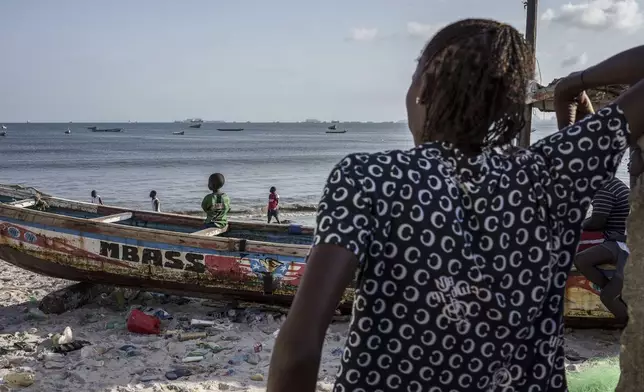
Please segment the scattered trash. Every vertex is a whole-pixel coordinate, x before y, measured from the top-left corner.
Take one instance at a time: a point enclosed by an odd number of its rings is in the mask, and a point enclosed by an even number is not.
[[[179,341],[184,341],[203,338],[207,337],[207,333],[205,332],[189,332],[187,333],[179,333],[178,338]]]
[[[127,327],[128,331],[135,333],[146,334],[160,334],[160,320],[156,317],[148,315],[141,311],[137,309],[133,309],[130,313],[127,322]]]
[[[248,357],[248,355],[236,355],[236,356],[228,360],[228,364],[238,366],[236,365],[240,365],[242,361],[246,361],[246,360]]]
[[[231,376],[235,374],[236,373],[234,369],[231,368],[227,369],[227,370],[224,375],[227,376]]]
[[[278,329],[276,330],[272,333],[272,336],[275,338],[277,338],[277,337],[279,333],[280,329]]]
[[[252,365],[256,365],[260,362],[261,358],[258,354],[249,354],[244,357],[245,362],[246,362]]]
[[[183,364],[184,363],[198,362],[204,359],[204,356],[188,356],[182,359]]]
[[[226,341],[238,341],[242,338],[241,337],[234,335],[228,335],[230,336],[225,336],[221,337],[221,340]]]
[[[255,343],[253,347],[254,352],[257,353],[261,352],[263,348],[263,347],[261,343]]]
[[[225,349],[221,346],[215,343],[209,342],[200,342],[197,344],[197,348],[198,347],[209,350],[216,354],[224,350]]]
[[[156,317],[161,320],[170,320],[174,318],[167,312],[163,309],[158,309],[148,308],[144,313],[150,316],[152,316]]]
[[[137,349],[135,346],[131,345],[125,345],[121,347],[120,346],[119,350],[125,352],[128,357],[138,356],[142,354],[137,350]]]
[[[191,375],[193,373],[188,369],[175,369],[177,370],[170,371],[165,374],[165,377],[169,380],[175,380],[182,377],[186,377]]]
[[[143,375],[145,376],[140,376],[139,379],[140,382],[147,382],[159,380],[159,375]]]
[[[192,319],[190,323],[191,326],[211,326],[215,325],[215,321],[205,320],[196,319]]]
[[[54,346],[57,346],[65,344],[72,343],[73,341],[73,334],[71,329],[68,325],[64,330],[62,335],[60,334],[54,334],[52,337],[52,342]]]
[[[263,375],[258,373],[258,374],[251,375],[249,378],[253,381],[264,381],[264,377]]]
[[[201,356],[205,357],[207,355],[209,351],[205,350],[201,350],[197,349],[192,351],[187,354],[188,357],[195,356]]]
[[[74,341],[70,343],[66,343],[53,347],[52,350],[53,352],[61,354],[67,353],[79,350],[86,346],[88,346],[92,344],[88,341],[84,341],[80,340],[78,341]]]
[[[218,385],[218,389],[221,390],[229,390],[229,385],[223,383],[219,383]]]
[[[342,348],[338,348],[340,347],[333,349],[331,353],[333,354],[331,355],[337,356],[341,356],[343,351]]]
[[[48,361],[44,363],[44,367],[47,369],[61,369],[65,367],[65,363],[63,362],[52,361]]]
[[[48,318],[46,314],[36,307],[33,307],[28,309],[28,313],[27,318],[31,319],[40,320],[44,320]]]
[[[31,373],[23,372],[19,372],[15,373],[10,373],[4,376],[3,379],[4,383],[11,387],[27,387],[32,385],[35,381],[35,375]]]
[[[126,323],[117,321],[113,321],[106,323],[105,329],[121,329],[125,327],[126,327]]]
[[[21,341],[22,342],[15,342],[13,345],[16,349],[21,350],[27,352],[32,352],[35,350],[34,349],[29,343]]]

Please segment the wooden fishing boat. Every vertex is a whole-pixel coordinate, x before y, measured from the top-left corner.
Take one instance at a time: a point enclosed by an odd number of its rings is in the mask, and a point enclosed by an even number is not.
[[[347,130],[327,130],[326,133],[329,134],[343,134],[347,132]]]
[[[175,131],[177,132],[172,132],[173,135],[184,135],[185,133],[185,131]]]
[[[242,128],[219,128],[216,130],[224,132],[237,132],[245,130]]]
[[[313,228],[296,225],[271,225],[247,222],[230,222],[227,230],[204,228],[202,218],[92,204],[43,195],[30,188],[0,186],[0,258],[17,266],[45,275],[72,280],[133,287],[194,297],[219,298],[223,295],[230,298],[287,305],[291,302],[306,266],[305,261],[313,235]],[[615,319],[599,300],[599,290],[573,268],[567,283],[565,299],[565,318],[568,326],[604,327],[613,324]],[[579,250],[604,242],[600,234],[584,233]],[[339,307],[347,312],[353,298],[353,288],[348,288]],[[608,275],[615,268],[605,267]]]

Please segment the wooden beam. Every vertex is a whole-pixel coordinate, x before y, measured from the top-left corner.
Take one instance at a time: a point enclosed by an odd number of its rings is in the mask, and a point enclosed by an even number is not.
[[[89,219],[93,221],[105,223],[112,223],[122,221],[129,219],[131,219],[133,215],[132,212],[124,212],[122,213],[105,216],[94,218]]]
[[[537,25],[537,16],[538,0],[528,0],[525,2],[527,11],[526,20],[526,40],[531,52],[530,54],[534,60],[536,70],[536,47]],[[532,104],[526,106],[525,119],[526,121],[524,127],[519,136],[519,146],[523,148],[529,148],[532,123]]]
[[[35,199],[24,199],[22,200],[18,200],[13,202],[5,203],[8,205],[16,207],[22,207],[24,208],[33,206],[37,203]]]
[[[207,228],[196,232],[190,233],[194,235],[207,236],[216,236],[226,231],[227,227],[220,228],[210,227],[212,228]]]

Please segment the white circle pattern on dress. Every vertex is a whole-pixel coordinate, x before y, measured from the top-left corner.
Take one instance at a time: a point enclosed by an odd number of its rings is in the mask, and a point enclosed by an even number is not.
[[[581,222],[595,192],[614,175],[627,144],[628,126],[621,110],[613,104],[573,126],[535,143],[531,148],[508,154],[494,149],[469,158],[448,143],[428,143],[407,151],[394,151],[372,154],[353,154],[346,157],[331,171],[319,205],[314,244],[339,244],[355,254],[361,266],[349,333],[334,391],[566,391],[563,355],[563,294],[579,236]]]

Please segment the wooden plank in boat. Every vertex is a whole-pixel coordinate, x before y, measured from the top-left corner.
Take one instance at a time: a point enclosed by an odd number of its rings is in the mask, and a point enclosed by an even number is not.
[[[127,220],[132,218],[133,216],[132,212],[125,212],[121,213],[105,216],[90,219],[90,220],[98,222],[107,223],[112,223]]]
[[[16,207],[20,207],[25,208],[33,206],[37,203],[35,199],[24,199],[22,200],[18,200],[13,202],[5,203],[8,205]]]
[[[210,227],[193,233],[191,233],[195,235],[206,236],[215,236],[220,234],[226,231],[228,227],[218,228],[214,227]]]

